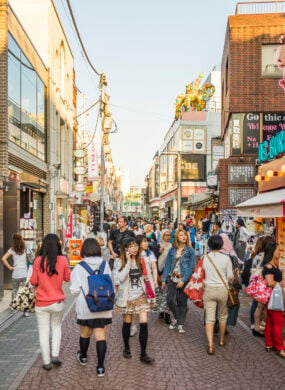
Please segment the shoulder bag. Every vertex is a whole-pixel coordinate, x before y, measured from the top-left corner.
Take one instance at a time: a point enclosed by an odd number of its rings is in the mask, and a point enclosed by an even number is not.
[[[224,280],[221,274],[212,260],[208,254],[207,253],[207,257],[213,266],[220,278],[223,283],[227,289],[228,291],[228,297],[227,304],[228,308],[232,308],[240,304],[239,300],[238,293],[234,288],[228,286]]]

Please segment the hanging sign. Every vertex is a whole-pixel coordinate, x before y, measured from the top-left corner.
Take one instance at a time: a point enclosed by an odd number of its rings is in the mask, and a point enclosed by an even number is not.
[[[261,162],[272,160],[277,157],[277,156],[282,154],[285,153],[285,129],[274,136],[272,137],[267,141],[262,142],[259,146],[258,151],[258,160]]]

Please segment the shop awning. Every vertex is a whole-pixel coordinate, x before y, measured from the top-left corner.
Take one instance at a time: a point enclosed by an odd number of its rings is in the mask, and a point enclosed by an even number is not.
[[[270,191],[264,193],[260,193],[256,196],[240,204],[236,205],[237,210],[237,214],[241,216],[256,217],[285,217],[285,188],[281,189]]]
[[[218,196],[212,193],[196,193],[191,195],[190,195],[187,202],[184,202],[184,205],[188,207],[188,208],[192,210],[199,209],[205,207],[210,204],[218,200]]]

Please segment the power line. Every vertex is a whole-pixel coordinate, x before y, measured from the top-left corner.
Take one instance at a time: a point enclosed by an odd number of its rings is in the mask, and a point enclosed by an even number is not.
[[[71,16],[76,33],[80,43],[81,47],[88,62],[93,71],[99,76],[101,76],[101,73],[98,72],[93,65],[90,60],[84,45],[79,32],[74,15],[72,9],[71,5],[69,0],[66,0],[69,11]]]
[[[73,118],[75,119],[88,112],[89,111],[96,105],[100,102],[100,99],[98,100],[90,106],[84,111],[79,114]]]
[[[89,142],[83,149],[85,150],[90,146],[93,141],[96,134],[98,124],[100,115],[100,108],[99,106],[97,118],[94,131],[90,141]]]

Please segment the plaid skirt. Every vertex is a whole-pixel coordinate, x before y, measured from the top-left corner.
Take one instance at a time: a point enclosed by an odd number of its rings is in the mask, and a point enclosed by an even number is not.
[[[139,314],[143,312],[149,312],[150,310],[150,305],[147,300],[144,294],[138,298],[133,300],[127,301],[127,303],[126,307],[122,308],[115,305],[115,311],[122,314],[128,314],[130,315],[135,314]]]

